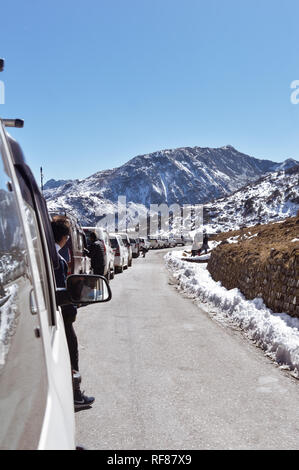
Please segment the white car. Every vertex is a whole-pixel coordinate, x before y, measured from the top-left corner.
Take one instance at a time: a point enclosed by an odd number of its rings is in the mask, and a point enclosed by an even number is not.
[[[157,239],[158,244],[158,248],[162,249],[163,248],[165,247],[164,242],[161,237],[162,236],[158,236]]]
[[[139,244],[140,248],[144,248],[143,247],[147,250],[151,249],[150,248],[150,244],[149,242],[146,238],[140,237],[139,237]]]
[[[114,278],[114,274],[115,270],[114,265],[114,253],[113,249],[111,245],[108,231],[100,227],[83,227],[87,241],[88,246],[90,242],[90,232],[94,232],[99,240],[101,241],[104,249],[104,262],[105,266],[104,271],[104,276],[109,280]]]
[[[133,258],[135,258],[139,257],[140,253],[139,241],[138,238],[131,238],[130,236],[130,241],[132,249],[132,254]]]
[[[128,251],[128,266],[131,267],[132,265],[132,258],[133,256],[132,247],[128,234],[124,233],[122,233],[118,232],[122,239],[124,244]]]
[[[182,237],[176,237],[175,236],[174,241],[177,247],[178,246],[184,246],[185,244],[184,238]]]
[[[176,246],[176,242],[175,242],[174,238],[170,237],[169,240],[169,247],[172,248]]]
[[[114,252],[114,267],[116,272],[123,272],[123,270],[128,268],[129,261],[128,256],[128,251],[123,242],[122,238],[119,234],[115,233],[111,233],[109,236],[111,245]]]
[[[170,244],[169,239],[164,237],[163,239],[162,237],[163,247],[165,248],[169,248],[170,246]]]
[[[153,237],[151,237],[148,239],[150,246],[150,248],[153,249],[157,249],[158,247],[158,242],[157,238]]]

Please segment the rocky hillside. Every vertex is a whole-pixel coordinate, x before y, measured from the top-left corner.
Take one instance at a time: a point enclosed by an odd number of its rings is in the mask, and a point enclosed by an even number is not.
[[[275,312],[284,312],[299,318],[299,217],[292,217],[282,222],[257,226],[215,236],[214,240],[222,242],[212,251],[208,264],[208,269],[215,281],[219,281],[228,289],[238,288],[249,299],[262,298],[265,304]]]
[[[209,227],[210,232],[224,231],[233,230],[240,227],[258,224],[263,224],[277,220],[282,220],[296,215],[299,209],[299,164],[288,169],[268,174],[255,182],[251,183],[228,196],[209,203],[204,206],[205,222]]]

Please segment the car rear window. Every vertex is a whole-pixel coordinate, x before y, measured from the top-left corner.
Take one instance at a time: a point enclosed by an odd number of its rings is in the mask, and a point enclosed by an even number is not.
[[[112,248],[118,248],[118,242],[116,238],[110,238],[110,241]]]

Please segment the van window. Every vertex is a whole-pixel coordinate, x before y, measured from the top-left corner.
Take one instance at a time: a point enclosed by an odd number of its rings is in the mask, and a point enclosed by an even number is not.
[[[0,286],[0,435],[0,449],[10,449],[35,448],[38,444],[46,404],[47,392],[47,382],[46,367],[42,340],[39,334],[39,319],[37,305],[37,297],[34,289],[30,264],[30,257],[35,255],[28,252],[17,202],[10,181],[8,170],[4,170],[2,162],[2,155],[3,151],[0,138]]]

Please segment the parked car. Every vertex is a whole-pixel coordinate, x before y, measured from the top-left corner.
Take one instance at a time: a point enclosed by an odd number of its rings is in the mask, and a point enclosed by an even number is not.
[[[1,352],[0,371],[0,449],[4,450],[71,450],[76,449],[73,393],[70,358],[61,314],[60,305],[68,303],[84,304],[110,300],[111,292],[103,276],[75,275],[69,276],[66,289],[57,289],[53,273],[59,262],[46,203],[31,171],[25,161],[20,145],[6,133],[5,125],[14,125],[14,120],[0,120],[0,258],[11,259],[14,265],[11,273],[13,282],[4,280],[0,293],[1,321],[0,348]],[[87,299],[77,289],[79,280],[83,288],[92,283],[92,294],[100,291],[96,288],[101,286],[101,298],[95,297]]]
[[[157,249],[159,245],[158,246],[158,242],[157,238],[153,237],[151,237],[148,239],[150,246],[150,248],[153,249]]]
[[[128,234],[124,233],[119,233],[118,231],[118,233],[121,237],[124,244],[128,251],[128,266],[131,267],[132,265],[132,259],[133,255],[131,243],[129,238]]]
[[[104,276],[109,280],[114,278],[115,269],[114,266],[114,252],[110,240],[108,231],[100,227],[82,227],[85,234],[87,242],[87,248],[90,243],[90,233],[93,232],[95,233],[98,239],[102,243],[104,251]]]
[[[179,237],[174,237],[174,241],[177,247],[178,246],[185,246],[185,242],[183,236]]]
[[[169,240],[169,247],[172,248],[176,246],[176,243],[173,237],[170,237]]]
[[[128,251],[124,244],[120,235],[116,233],[112,233],[111,235],[110,233],[110,240],[114,253],[114,267],[116,272],[123,272],[123,270],[128,268]]]
[[[138,238],[131,238],[130,236],[130,241],[132,249],[132,254],[133,258],[135,258],[139,257],[140,253],[140,250]]]
[[[164,248],[168,248],[170,247],[170,243],[168,238],[164,237],[162,238],[163,246]]]
[[[70,213],[66,211],[50,211],[50,216],[52,220],[65,220],[69,223],[70,227],[70,237],[65,246],[60,251],[61,254],[68,263],[68,274],[91,274],[91,265],[90,260],[86,254],[87,244],[86,238],[83,230],[75,216]]]
[[[184,244],[187,245],[192,245],[193,241],[193,239],[189,236],[185,236],[183,237],[184,239]]]
[[[164,243],[161,236],[158,236],[157,239],[158,244],[158,248],[160,249],[165,247],[164,244]]]
[[[147,238],[139,237],[139,245],[141,250],[143,247],[148,251],[150,248],[150,244]]]

